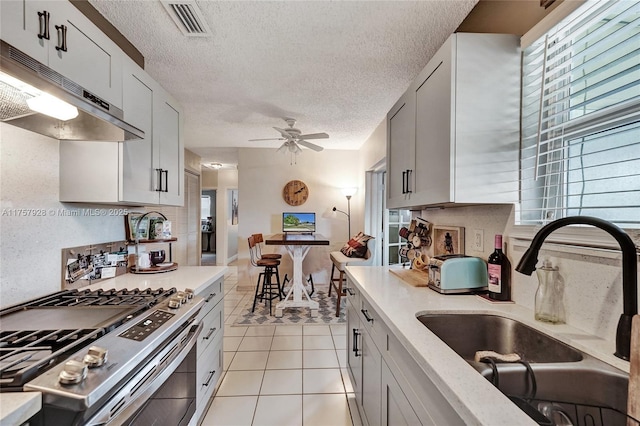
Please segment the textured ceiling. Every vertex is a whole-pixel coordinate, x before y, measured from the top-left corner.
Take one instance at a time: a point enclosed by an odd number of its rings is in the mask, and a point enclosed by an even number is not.
[[[279,147],[281,142],[273,141],[248,142],[249,139],[279,137],[273,127],[286,127],[283,116],[298,119],[296,126],[304,133],[327,132],[331,138],[315,142],[327,149],[357,149],[365,141],[436,50],[457,27],[478,0],[402,1],[196,1],[211,30],[211,36],[204,38],[185,37],[158,0],[89,0],[89,2],[144,54],[146,71],[183,105],[185,113],[185,146],[202,156],[204,161],[227,162],[218,156],[230,152],[219,148],[248,147]]]

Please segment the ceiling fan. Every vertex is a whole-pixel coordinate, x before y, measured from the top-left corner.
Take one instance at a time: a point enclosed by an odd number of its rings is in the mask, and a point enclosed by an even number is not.
[[[280,140],[285,142],[278,148],[277,152],[290,152],[294,154],[298,154],[302,151],[301,146],[311,149],[317,152],[321,151],[325,148],[307,141],[306,139],[325,139],[330,137],[327,133],[301,134],[300,130],[294,127],[296,120],[292,118],[284,118],[284,121],[290,126],[286,129],[282,129],[277,127],[272,127],[282,135],[278,138],[252,139],[248,141],[257,141]]]

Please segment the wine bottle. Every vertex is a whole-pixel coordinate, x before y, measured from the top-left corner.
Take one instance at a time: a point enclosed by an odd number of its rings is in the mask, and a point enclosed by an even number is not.
[[[511,265],[502,248],[502,235],[498,234],[495,237],[495,251],[488,257],[488,282],[489,298],[493,300],[502,301],[509,301],[511,297],[510,292]]]

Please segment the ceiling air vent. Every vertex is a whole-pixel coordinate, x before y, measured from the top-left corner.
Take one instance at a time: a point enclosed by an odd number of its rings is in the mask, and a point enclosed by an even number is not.
[[[161,2],[175,23],[185,36],[194,37],[206,37],[211,35],[211,32],[200,9],[194,0],[165,0]]]

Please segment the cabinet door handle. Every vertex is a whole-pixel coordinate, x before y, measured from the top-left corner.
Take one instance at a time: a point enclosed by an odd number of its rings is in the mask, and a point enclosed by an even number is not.
[[[402,174],[402,194],[405,194],[406,192],[406,188],[405,184],[406,180],[406,171],[403,171]]]
[[[348,294],[352,296],[356,294],[355,293],[351,288],[348,287],[345,289]]]
[[[209,375],[206,382],[202,384],[204,385],[202,386],[208,386],[214,376],[216,372],[215,370],[209,372]]]
[[[38,12],[39,22],[39,31],[38,38],[43,39],[50,40],[49,22],[50,18],[50,13],[46,11]]]
[[[205,298],[205,303],[208,303],[212,298],[216,296],[217,293],[211,293],[207,298],[206,300]]]
[[[60,51],[67,52],[67,26],[63,25],[55,25],[55,27],[58,33],[58,45],[56,46],[56,50]]]
[[[408,193],[412,193],[412,191],[410,188],[410,177],[412,173],[413,170],[412,169],[408,169],[407,171],[406,178],[406,192]]]
[[[208,340],[211,336],[217,329],[217,328],[213,327],[215,328],[211,328],[208,334],[206,335],[208,336],[203,337],[203,340]]]
[[[169,171],[167,170],[162,170],[162,172],[165,176],[164,183],[164,188],[162,192],[169,192],[168,189],[168,175]]]
[[[156,187],[155,191],[157,192],[161,192],[162,190],[162,169],[158,168],[155,169],[157,173]]]
[[[361,311],[368,323],[369,322],[373,322],[374,320],[370,315],[369,317],[368,310],[362,309],[361,310]]]
[[[362,355],[359,353],[358,342],[358,337],[361,333],[357,330],[359,329],[354,328],[353,331],[353,345],[352,350],[355,354],[355,357],[358,357]]]

